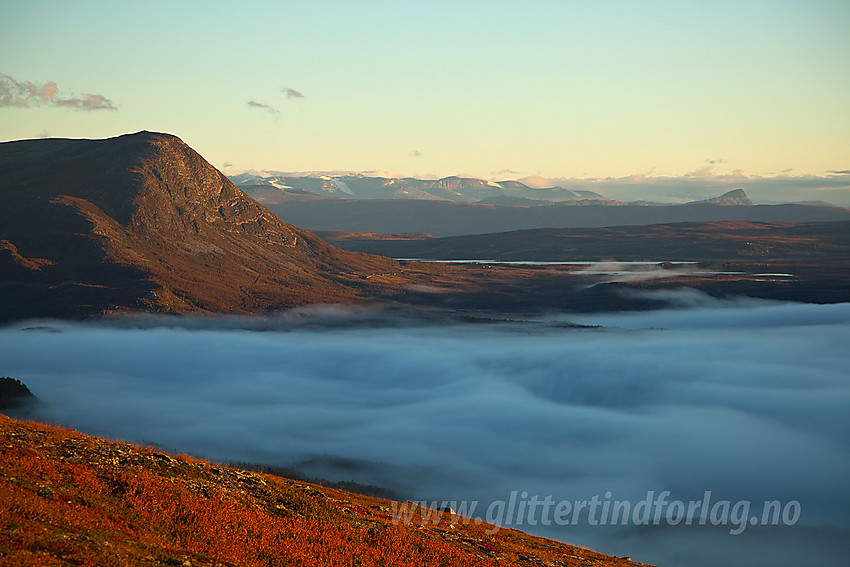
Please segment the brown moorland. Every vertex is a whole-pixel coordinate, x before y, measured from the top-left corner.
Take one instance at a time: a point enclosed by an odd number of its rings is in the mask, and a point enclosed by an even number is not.
[[[505,261],[596,261],[616,259],[627,261],[779,261],[783,262],[846,261],[850,258],[850,221],[797,223],[772,222],[717,221],[594,228],[549,228],[438,238],[417,233],[398,235],[344,231],[316,231],[317,235],[342,248],[394,257],[437,259],[461,259],[478,258]]]
[[[455,305],[471,304],[477,297],[484,305],[486,293],[495,297],[501,291],[503,306],[514,305],[531,310],[548,307],[572,311],[641,308],[648,305],[629,297],[631,291],[676,287],[691,287],[715,296],[742,296],[791,301],[830,303],[850,301],[850,221],[802,223],[723,221],[595,228],[551,228],[440,238],[417,235],[393,238],[366,233],[338,231],[318,231],[319,235],[342,248],[396,257],[431,259],[476,259],[507,262],[554,262],[611,261],[698,262],[692,271],[702,271],[700,276],[670,270],[671,277],[636,278],[630,281],[600,282],[603,278],[581,273],[585,266],[520,266],[509,268],[490,262],[491,283],[476,292],[464,291],[463,298],[455,296]]]

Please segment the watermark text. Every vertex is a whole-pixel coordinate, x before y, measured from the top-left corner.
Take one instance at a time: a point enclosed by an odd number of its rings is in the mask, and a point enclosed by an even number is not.
[[[713,500],[711,491],[705,491],[700,500],[671,500],[671,491],[648,491],[645,498],[637,502],[615,499],[610,491],[586,500],[555,500],[552,495],[542,497],[512,490],[508,499],[492,501],[484,510],[478,501],[431,501],[392,503],[392,522],[405,524],[436,525],[445,520],[455,523],[467,524],[473,521],[486,522],[493,525],[489,533],[494,533],[503,527],[586,525],[590,526],[693,525],[729,526],[730,535],[741,535],[748,525],[773,526],[777,525],[792,526],[799,520],[802,512],[800,501],[793,500],[783,503],[778,500],[764,501],[760,509],[751,514],[751,500],[741,500],[734,502],[724,499]]]

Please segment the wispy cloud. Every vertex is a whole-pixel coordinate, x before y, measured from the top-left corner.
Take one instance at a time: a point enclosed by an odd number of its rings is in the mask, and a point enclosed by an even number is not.
[[[247,103],[249,107],[261,109],[273,114],[279,114],[279,111],[273,107],[267,104],[258,102],[253,100],[251,100]]]
[[[253,99],[247,102],[249,107],[265,111],[274,115],[281,114],[279,110],[273,106],[264,102],[259,102]],[[300,92],[294,89],[287,87],[280,90],[288,98],[305,98],[305,96]]]
[[[411,158],[412,157],[417,157],[417,158],[422,156],[422,154],[419,150],[415,150],[410,153]]]
[[[281,92],[285,94],[287,98],[305,98],[305,96],[300,92],[294,89],[288,87],[284,87]]]
[[[511,169],[502,169],[500,170],[495,170],[490,172],[491,175],[494,176],[515,175],[519,175],[519,172]]]
[[[26,81],[19,81],[8,75],[4,74],[0,76],[0,106],[7,107],[21,107],[19,108],[46,106],[61,107],[84,111],[105,110],[118,110],[111,100],[100,94],[72,94],[64,96],[60,94],[57,84],[52,81],[41,83]]]
[[[102,109],[113,110],[117,109],[110,100],[99,94],[85,94],[80,97],[65,99],[57,99],[54,101],[57,106],[68,107],[81,110],[100,110]]]

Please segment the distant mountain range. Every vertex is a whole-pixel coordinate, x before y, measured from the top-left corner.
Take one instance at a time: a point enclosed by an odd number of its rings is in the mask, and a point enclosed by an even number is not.
[[[825,203],[793,203],[778,205],[755,205],[743,189],[735,189],[714,198],[680,204],[659,203],[644,201],[625,202],[608,199],[599,193],[566,189],[561,187],[535,188],[517,181],[495,182],[472,178],[452,177],[436,180],[345,175],[287,176],[264,176],[251,173],[230,176],[238,186],[285,221],[316,231],[334,230],[385,233],[419,232],[441,237],[541,228],[594,227],[713,221],[812,222],[850,220],[850,210]]]
[[[398,280],[399,264],[389,259],[336,249],[305,230],[287,224],[235,187],[229,180],[177,137],[166,134],[143,132],[105,140],[40,139],[1,143],[0,153],[0,320],[28,317],[76,317],[113,311],[139,310],[180,313],[194,311],[250,313],[308,303],[349,301]]]
[[[752,205],[744,192],[738,189],[713,200],[675,205],[630,205],[587,204],[583,206],[561,203],[542,206],[511,206],[456,202],[445,200],[418,200],[380,199],[372,200],[312,197],[303,195],[299,198],[285,199],[275,198],[284,194],[275,188],[270,196],[268,188],[257,191],[243,186],[248,193],[284,220],[311,230],[334,230],[391,233],[418,232],[440,237],[490,233],[537,228],[592,227],[661,224],[681,222],[730,221],[773,222],[814,222],[850,220],[850,209],[796,204],[772,205]]]
[[[427,179],[374,177],[361,175],[306,175],[302,176],[260,175],[253,173],[242,173],[228,176],[236,185],[252,195],[258,195],[270,203],[281,203],[293,200],[308,200],[312,197],[334,197],[355,199],[444,200],[461,203],[473,203],[506,206],[542,206],[558,204],[622,206],[629,205],[644,206],[670,204],[642,201],[626,202],[610,199],[596,192],[584,190],[572,190],[557,186],[545,188],[533,187],[516,180],[509,180],[496,182],[476,178],[452,176],[436,180]],[[748,206],[753,204],[742,188],[727,192],[720,197],[693,202],[711,204]]]
[[[411,178],[390,178],[349,175],[331,176],[324,175],[310,176],[265,176],[249,173],[230,175],[230,180],[247,192],[253,194],[272,187],[284,192],[302,196],[306,192],[316,195],[357,199],[399,199],[444,200],[466,203],[476,202],[498,204],[544,205],[550,203],[571,202],[616,203],[597,193],[583,190],[576,191],[559,187],[545,188],[535,188],[513,180],[496,182],[473,178],[452,176],[436,180],[427,180]]]

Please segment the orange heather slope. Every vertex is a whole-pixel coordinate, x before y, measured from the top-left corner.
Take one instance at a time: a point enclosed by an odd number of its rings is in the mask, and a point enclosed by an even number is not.
[[[413,513],[410,523],[392,521],[399,504],[274,476],[244,471],[184,456],[171,456],[154,449],[105,440],[34,422],[17,421],[0,414],[0,562],[4,565],[93,565],[364,566],[485,566],[494,565],[607,566],[639,564],[552,541],[446,514],[436,523]]]

